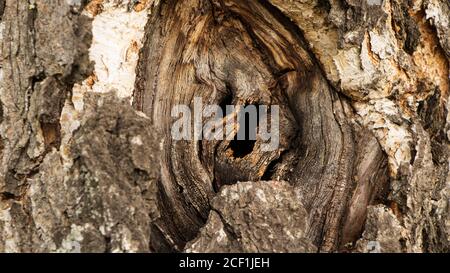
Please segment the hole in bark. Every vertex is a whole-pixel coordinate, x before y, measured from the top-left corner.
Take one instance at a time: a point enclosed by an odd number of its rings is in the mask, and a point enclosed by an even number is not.
[[[268,166],[266,170],[261,178],[261,180],[265,180],[267,181],[272,180],[272,178],[276,170],[276,166],[280,161],[280,159],[276,159],[278,160],[273,160]]]
[[[168,170],[170,179],[161,180],[159,193],[162,212],[161,237],[176,250],[181,250],[186,242],[194,238],[207,217],[210,209],[209,194],[211,181],[215,192],[223,186],[242,181],[258,181],[263,170],[263,181],[279,175],[280,179],[287,180],[305,193],[305,208],[318,218],[311,221],[311,241],[317,244],[323,241],[327,243],[322,249],[331,251],[337,243],[340,231],[340,219],[345,212],[342,203],[348,199],[347,191],[351,186],[352,165],[344,162],[346,157],[354,156],[350,130],[345,127],[339,130],[339,124],[347,126],[334,104],[340,97],[334,94],[320,74],[320,66],[304,41],[301,30],[278,9],[266,1],[208,1],[183,1],[166,0],[157,12],[152,13],[153,23],[140,58],[135,94],[137,106],[143,102],[142,91],[148,97],[143,108],[148,116],[154,117],[158,114],[166,115],[175,102],[188,102],[193,95],[209,96],[226,113],[227,106],[240,101],[283,104],[282,111],[293,111],[283,114],[282,145],[279,149],[270,153],[263,153],[255,149],[256,141],[249,139],[250,132],[260,125],[248,122],[249,117],[244,116],[245,124],[238,129],[246,135],[242,141],[237,136],[229,142],[225,141],[187,149],[169,143],[164,145],[162,166]],[[205,154],[201,163],[208,172],[204,180],[202,170],[188,160],[195,157]],[[208,14],[212,6],[217,7],[217,13],[224,13],[222,20],[212,21]],[[292,151],[281,160],[274,158],[285,149]],[[154,122],[159,131],[163,132],[167,125]],[[335,133],[342,137],[345,143],[339,139],[327,141]],[[338,171],[339,182],[327,178]],[[301,132],[302,138],[292,137],[296,128]],[[316,192],[317,186],[324,187],[326,195]],[[187,45],[198,50],[183,52]],[[270,163],[265,170],[260,167],[270,159]],[[327,1],[321,1],[321,7],[327,9]],[[187,186],[182,189],[176,188],[179,183]],[[157,244],[151,247],[157,249],[165,248]],[[259,76],[265,80],[259,86]],[[169,160],[174,150],[177,156]],[[345,171],[339,171],[335,166],[343,167]],[[333,188],[343,189],[334,193]],[[218,98],[216,92],[221,92]]]
[[[239,122],[239,129],[233,140],[230,143],[229,147],[232,151],[235,158],[242,158],[249,154],[253,151],[256,141],[257,129],[259,125],[259,113],[258,109],[259,109],[258,105],[247,105],[246,108],[250,106],[256,107],[256,123],[251,123],[251,114],[247,112],[240,116]],[[245,136],[245,139],[239,139],[239,136]]]
[[[233,152],[233,156],[237,158],[242,158],[251,153],[252,152],[256,141],[248,140],[232,140],[230,143],[230,148]]]

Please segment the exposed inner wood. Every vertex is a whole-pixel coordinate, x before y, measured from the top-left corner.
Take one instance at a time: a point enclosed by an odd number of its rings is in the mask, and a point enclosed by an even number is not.
[[[345,240],[355,240],[362,231],[367,208],[382,193],[387,181],[385,158],[371,133],[363,132],[352,120],[353,112],[346,100],[331,88],[306,46],[299,30],[277,10],[264,1],[194,0],[179,1],[169,0],[156,6],[147,25],[146,36],[137,71],[137,82],[134,94],[134,106],[149,116],[159,135],[164,136],[162,156],[162,177],[160,183],[161,202],[165,210],[161,233],[179,250],[194,237],[207,218],[211,199],[222,185],[235,183],[239,181],[287,180],[301,192],[303,201],[310,216],[307,228],[308,237],[323,251],[336,251]],[[201,97],[204,104],[232,105],[280,105],[280,144],[277,150],[269,152],[261,151],[262,140],[258,138],[254,143],[231,140],[215,141],[175,141],[170,138],[172,123],[171,110],[174,105],[194,105],[194,97]],[[370,144],[370,153],[355,157]]]

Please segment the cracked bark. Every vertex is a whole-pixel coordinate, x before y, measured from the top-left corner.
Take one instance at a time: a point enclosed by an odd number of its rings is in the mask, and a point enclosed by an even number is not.
[[[0,0],[1,35],[0,154],[2,158],[0,173],[0,251],[13,252],[79,251],[84,252],[234,252],[371,252],[449,252],[448,170],[449,156],[448,110],[449,4],[446,0],[388,1],[183,0],[149,1],[56,1],[38,0],[29,2]],[[121,6],[130,13],[143,11],[149,13],[140,50],[132,101],[116,98],[115,93],[97,94],[84,90],[76,128],[67,132],[65,110],[78,107],[76,99],[80,90],[99,81],[89,54],[93,37],[92,21],[106,9]],[[173,105],[184,104],[193,107],[193,96],[202,98],[204,104],[280,105],[280,147],[270,152],[260,149],[264,141],[259,138],[254,142],[224,141],[174,141],[170,136],[173,119],[170,115]]]

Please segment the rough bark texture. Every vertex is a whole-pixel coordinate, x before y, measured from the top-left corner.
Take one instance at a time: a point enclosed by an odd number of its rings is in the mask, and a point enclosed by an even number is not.
[[[211,211],[207,223],[200,231],[199,236],[185,247],[187,252],[289,252],[313,252],[318,249],[306,238],[306,226],[308,215],[301,201],[302,195],[285,181],[258,182],[249,182],[239,183],[225,188],[211,201]]]
[[[450,247],[449,107],[450,5],[447,0],[163,0],[159,1],[91,0],[34,0],[24,1],[0,0],[0,158],[0,252],[171,252],[175,251],[204,252],[448,252]],[[204,104],[280,105],[280,146],[274,151],[263,151],[261,137],[254,141],[176,141],[171,138],[171,107],[182,104],[194,107],[194,97],[201,97]],[[224,122],[238,114],[234,113],[224,117]]]

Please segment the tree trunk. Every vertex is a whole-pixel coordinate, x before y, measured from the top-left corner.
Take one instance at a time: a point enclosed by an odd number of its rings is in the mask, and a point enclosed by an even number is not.
[[[32,0],[24,1],[0,0],[0,123],[0,252],[404,252],[448,252],[450,245],[449,107],[450,5],[447,0],[182,0],[89,0]],[[231,128],[225,140],[175,140],[172,135],[174,119],[171,112],[176,105],[185,105],[194,110],[199,99],[206,105],[279,106],[279,145],[273,150],[263,149],[268,142],[258,134],[256,140],[235,140],[240,127]],[[220,119],[221,124],[239,115],[239,109]],[[259,117],[256,127],[273,126]]]

